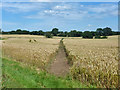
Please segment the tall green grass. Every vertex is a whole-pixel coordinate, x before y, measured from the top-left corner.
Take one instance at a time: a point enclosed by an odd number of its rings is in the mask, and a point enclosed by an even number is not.
[[[72,78],[68,77],[65,78],[57,77],[48,73],[44,71],[39,70],[38,72],[35,68],[36,67],[31,67],[27,65],[14,61],[3,58],[2,60],[3,62],[2,68],[3,72],[3,80],[2,87],[5,88],[90,88],[87,86],[82,84],[78,81],[72,80]],[[91,85],[90,87],[92,87]]]

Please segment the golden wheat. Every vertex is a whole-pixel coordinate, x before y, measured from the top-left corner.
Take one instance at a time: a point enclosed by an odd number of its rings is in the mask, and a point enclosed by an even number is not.
[[[107,39],[103,40],[95,39],[76,39],[78,38],[70,39],[64,39],[64,43],[68,54],[70,56],[68,56],[73,64],[73,66],[71,68],[71,76],[72,74],[73,78],[78,79],[81,81],[88,82],[97,85],[99,87],[117,87],[118,81],[117,73],[118,67],[118,37],[116,36],[112,36]]]
[[[44,69],[46,65],[47,65],[50,60],[50,59],[55,52],[56,54],[56,50],[58,49],[60,39],[49,39],[42,37],[43,38],[39,37],[29,37],[32,35],[30,35],[26,37],[23,36],[22,38],[20,34],[20,37],[19,34],[16,38],[15,36],[11,38],[12,37],[8,35],[7,37],[9,38],[4,41],[3,42],[2,48],[3,54],[3,56],[11,58],[17,61],[21,61],[26,63],[34,65],[40,68],[43,68]],[[30,41],[31,39],[31,43]]]

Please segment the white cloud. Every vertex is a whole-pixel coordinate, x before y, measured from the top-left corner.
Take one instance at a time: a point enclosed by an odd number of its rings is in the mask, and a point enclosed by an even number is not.
[[[4,9],[10,12],[14,12],[17,13],[22,12],[26,12],[38,10],[44,7],[44,4],[38,3],[22,3],[16,2],[18,3],[3,3],[2,5],[3,9]]]
[[[57,11],[51,10],[45,10],[44,13],[51,14],[59,13]]]
[[[117,4],[115,4],[111,3],[94,5],[94,3],[90,5],[85,4],[83,5],[79,3],[51,3],[49,4],[51,5],[48,5],[49,3],[3,3],[3,9],[7,10],[7,11],[16,13],[23,12],[28,12],[37,11],[36,14],[32,15],[24,16],[22,16],[30,19],[34,18],[32,19],[39,19],[46,18],[51,16],[52,17],[58,17],[66,19],[80,19],[85,17],[87,18],[88,16],[88,18],[92,17],[97,18],[101,18],[106,17],[110,15],[114,16],[118,15],[118,11],[117,7],[118,8]]]
[[[58,18],[58,17],[65,20],[67,19],[71,20],[80,19],[86,16],[88,13],[87,11],[78,11],[80,12],[72,11],[65,11],[51,10],[44,10],[44,11],[37,13],[39,14],[34,15],[26,16],[26,18],[36,19],[49,18]]]
[[[67,5],[63,5],[63,6],[58,5],[53,8],[59,10],[71,9],[71,7]]]
[[[88,23],[88,27],[91,27],[93,25],[89,24]]]
[[[118,14],[118,5],[116,4],[101,4],[97,6],[96,5],[94,6],[95,5],[89,6],[87,8],[89,12],[92,12],[97,13],[95,14],[101,16],[99,17],[103,16],[107,16],[112,15],[117,16]]]

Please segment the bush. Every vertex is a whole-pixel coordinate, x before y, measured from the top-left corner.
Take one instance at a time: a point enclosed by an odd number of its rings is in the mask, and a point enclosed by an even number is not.
[[[96,35],[98,36],[95,36],[95,39],[101,39],[100,35]]]
[[[52,38],[53,37],[51,33],[46,33],[45,37],[46,35],[46,38]]]
[[[96,36],[95,35],[95,39],[107,39],[109,37],[105,36],[98,36],[100,35]]]

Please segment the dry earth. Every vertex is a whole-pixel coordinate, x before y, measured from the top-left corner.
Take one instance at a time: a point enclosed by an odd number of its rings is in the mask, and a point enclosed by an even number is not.
[[[48,71],[48,72],[53,74],[57,76],[66,76],[69,71],[69,66],[67,61],[68,61],[66,57],[66,54],[63,47],[61,43],[60,42],[60,47],[54,61],[53,62],[50,66],[49,70]]]

